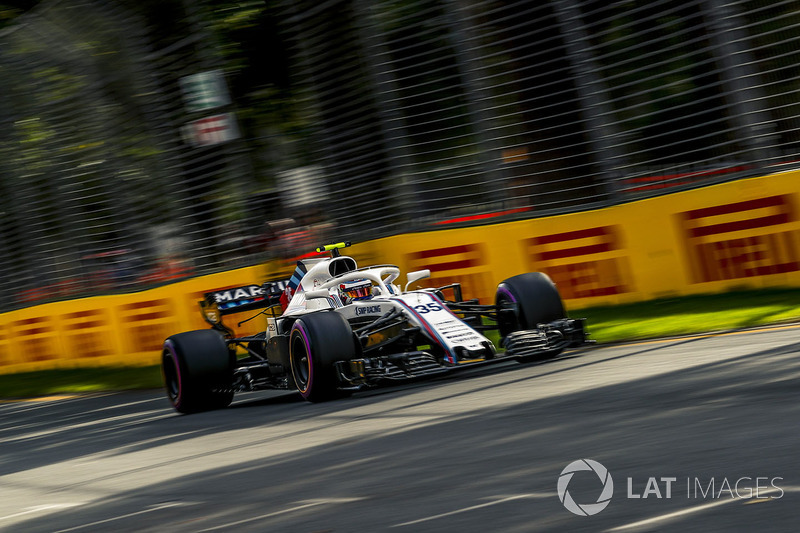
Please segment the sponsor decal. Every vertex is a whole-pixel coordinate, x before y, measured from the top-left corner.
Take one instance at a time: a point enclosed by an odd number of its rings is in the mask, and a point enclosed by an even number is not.
[[[405,255],[408,262],[408,271],[430,269],[431,277],[421,282],[422,286],[442,286],[457,283],[462,284],[463,295],[484,295],[493,294],[493,286],[494,282],[488,270],[487,252],[483,243],[469,243],[467,244],[423,250]],[[482,297],[480,303],[489,303],[490,299]]]
[[[572,299],[614,295],[633,291],[631,277],[629,273],[627,253],[622,245],[622,228],[616,224],[540,236],[524,240],[523,244],[530,259],[530,270],[545,272],[556,283],[563,299]]]
[[[486,338],[459,319],[444,306],[441,301],[430,294],[407,294],[393,299],[402,303],[431,334],[441,342],[442,346],[452,353],[453,349],[459,345],[471,350],[478,350],[483,348],[482,343]],[[456,363],[454,355],[450,362]]]
[[[480,244],[474,243],[449,247],[425,250],[409,254],[409,258],[415,266],[412,270],[429,269],[432,273],[444,271],[459,270],[476,266],[485,265],[485,255]]]
[[[188,123],[183,126],[182,131],[183,136],[187,143],[196,147],[209,146],[225,143],[236,139],[240,136],[235,117],[232,113],[224,113],[195,120]]]
[[[381,307],[380,305],[370,305],[368,306],[360,306],[356,307],[356,314],[357,316],[369,314],[382,314]]]
[[[229,302],[237,300],[254,298],[263,296],[264,292],[261,286],[255,285],[244,287],[214,293],[215,302],[220,303]]]
[[[697,283],[738,279],[791,272],[800,270],[800,233],[797,222],[797,214],[789,195],[775,195],[751,200],[696,209],[677,214],[681,232],[685,239],[689,260],[691,283]]]

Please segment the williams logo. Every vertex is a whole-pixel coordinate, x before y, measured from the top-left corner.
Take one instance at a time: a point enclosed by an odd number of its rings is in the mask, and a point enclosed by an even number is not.
[[[613,494],[613,481],[611,475],[603,465],[596,461],[589,459],[581,459],[573,462],[566,466],[562,471],[559,477],[557,485],[557,492],[560,500],[566,509],[575,514],[581,516],[589,516],[594,515],[600,512],[609,504]],[[602,490],[596,501],[592,503],[576,503],[569,492],[568,487],[575,473],[580,471],[591,471],[597,475],[602,485]]]

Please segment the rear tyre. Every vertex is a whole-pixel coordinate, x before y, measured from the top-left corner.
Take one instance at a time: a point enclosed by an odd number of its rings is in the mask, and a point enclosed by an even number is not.
[[[502,340],[508,335],[516,331],[535,329],[538,324],[547,323],[567,317],[559,292],[552,280],[546,274],[538,272],[531,272],[522,274],[506,279],[498,285],[496,294],[495,303],[498,308],[498,329]],[[553,357],[561,352],[564,348],[543,353],[536,357],[518,357],[519,361],[527,361],[538,358]]]
[[[227,407],[233,399],[232,376],[235,357],[228,348],[224,338],[218,332],[211,330],[201,330],[177,334],[170,337],[165,341],[162,354],[162,373],[168,398],[176,410],[182,413],[191,413]]]
[[[311,402],[323,402],[340,397],[346,394],[337,390],[338,380],[334,362],[350,360],[356,352],[356,348],[352,331],[346,319],[336,312],[325,311],[306,315],[294,322],[290,333],[289,346],[290,362],[294,381],[302,397]]]

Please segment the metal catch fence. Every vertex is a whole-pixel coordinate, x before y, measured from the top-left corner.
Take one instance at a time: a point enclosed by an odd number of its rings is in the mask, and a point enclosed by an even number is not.
[[[703,185],[797,167],[800,146],[800,12],[795,1],[652,0],[648,1],[531,0],[279,0],[241,4],[253,21],[270,20],[291,75],[289,93],[267,124],[252,118],[230,88],[240,66],[224,54],[212,21],[229,15],[216,2],[165,2],[164,14],[174,19],[169,33],[125,0],[44,1],[0,33],[0,270],[0,311],[46,301],[148,287],[182,278],[299,254],[328,238],[363,240],[401,233],[549,215],[594,208]],[[280,117],[291,115],[300,127],[281,127]]]

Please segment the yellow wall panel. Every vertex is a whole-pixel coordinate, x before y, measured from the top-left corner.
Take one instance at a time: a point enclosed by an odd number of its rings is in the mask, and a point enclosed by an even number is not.
[[[397,264],[405,272],[427,268],[432,272],[431,279],[418,282],[425,287],[461,282],[465,297],[491,303],[497,282],[525,271],[544,271],[556,282],[570,310],[601,304],[615,304],[675,295],[716,292],[745,287],[800,286],[800,170],[692,190],[591,211],[484,226],[407,234],[361,243],[348,250],[362,266],[379,263]],[[137,293],[83,299],[40,305],[0,315],[0,373],[75,366],[153,364],[159,361],[161,343],[166,336],[183,331],[206,328],[197,304],[204,293],[289,276],[294,265],[277,262],[200,277]],[[265,328],[261,317],[236,328],[238,334],[251,334]],[[229,316],[231,326],[250,314]]]

